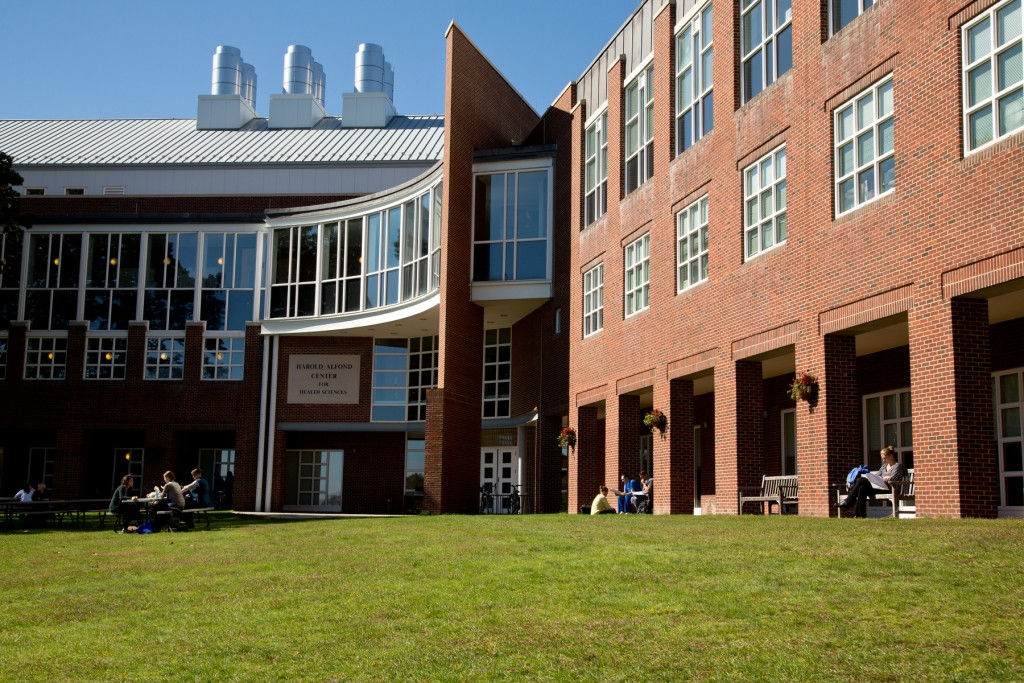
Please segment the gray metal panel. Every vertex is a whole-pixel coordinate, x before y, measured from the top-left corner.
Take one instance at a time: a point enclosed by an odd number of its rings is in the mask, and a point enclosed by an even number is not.
[[[643,0],[630,17],[610,40],[606,46],[577,81],[579,97],[587,100],[589,114],[601,107],[607,100],[607,72],[611,65],[623,54],[626,58],[626,74],[630,73],[651,54],[653,42],[653,19],[655,11],[665,4],[668,0]]]
[[[327,118],[310,130],[268,129],[266,119],[257,119],[238,131],[196,130],[193,119],[117,120],[64,120],[0,121],[0,148],[15,158],[16,165],[181,164],[223,164],[390,162],[400,161],[431,162],[441,159],[443,144],[443,116],[394,117],[385,129],[344,129],[337,118]]]

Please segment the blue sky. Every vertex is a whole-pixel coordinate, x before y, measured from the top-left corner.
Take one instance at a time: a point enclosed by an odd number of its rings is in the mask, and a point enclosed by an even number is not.
[[[257,111],[266,116],[270,94],[282,93],[282,59],[288,44],[306,44],[327,75],[327,113],[340,116],[342,92],[352,92],[354,54],[360,42],[380,43],[395,72],[395,103],[400,114],[443,114],[445,30],[453,19],[535,108],[542,113],[569,81],[579,76],[638,5],[640,0],[424,0],[339,0],[317,3],[251,1],[246,3],[185,0],[154,2],[147,0],[0,0],[6,59],[0,74],[0,119],[194,117],[198,94],[209,94],[212,53],[218,43],[240,47],[244,60],[254,65],[258,76]]]

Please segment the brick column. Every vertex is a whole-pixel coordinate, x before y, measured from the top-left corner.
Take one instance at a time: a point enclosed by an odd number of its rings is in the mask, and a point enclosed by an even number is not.
[[[715,465],[716,477],[716,500],[718,513],[738,513],[738,493],[740,488],[759,486],[762,469],[761,460],[763,421],[763,386],[760,361],[735,361],[729,370],[719,373],[717,366],[715,379],[716,449]]]
[[[987,300],[954,299],[944,300],[937,296],[935,300],[918,303],[912,311],[909,322],[913,419],[916,507],[918,516],[965,516],[996,517],[999,501],[997,450],[993,438],[990,349]]]
[[[639,480],[640,461],[639,456],[639,431],[643,426],[641,419],[640,397],[632,394],[618,395],[608,408],[606,417],[607,443],[605,466],[605,476],[601,483],[611,486],[618,486],[619,474],[626,473]]]
[[[601,484],[605,482],[605,468],[604,435],[600,433],[597,407],[585,406],[577,409],[577,445],[574,453],[570,450],[569,461],[568,510],[570,514],[577,514],[581,505],[589,505]]]
[[[131,322],[129,326],[127,356],[126,382],[136,384],[143,382],[146,354],[146,342],[149,326],[148,322]]]
[[[11,322],[8,337],[8,347],[6,377],[4,381],[13,394],[22,384],[24,379],[27,339],[30,329],[30,322]]]
[[[88,323],[84,321],[72,321],[68,326],[67,349],[65,373],[65,381],[69,389],[80,390],[84,377],[84,372],[86,345],[86,336],[88,329]]]
[[[653,453],[655,486],[654,505],[655,514],[692,514],[694,505],[694,445],[693,438],[694,408],[693,381],[685,379],[675,379],[655,385],[654,404],[666,414],[668,425],[667,434],[661,435],[656,432],[653,436]]]

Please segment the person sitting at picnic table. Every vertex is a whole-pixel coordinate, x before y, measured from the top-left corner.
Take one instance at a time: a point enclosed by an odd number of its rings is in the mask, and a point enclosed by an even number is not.
[[[838,506],[840,510],[854,508],[856,518],[866,518],[867,498],[874,500],[877,491],[886,491],[890,489],[889,482],[898,481],[906,478],[907,471],[902,463],[897,462],[896,451],[890,444],[881,450],[882,464],[880,468],[874,475],[875,482],[868,475],[860,475],[849,489],[845,501]],[[886,488],[875,488],[879,483]]]
[[[175,474],[171,471],[166,471],[163,476],[165,484],[162,490],[162,497],[155,505],[151,506],[151,517],[158,519],[157,512],[170,510],[173,508],[181,512],[185,507],[185,500],[180,486],[175,480]]]
[[[33,500],[36,501],[49,500],[50,496],[45,483],[41,482],[37,485],[35,492],[33,494]]]
[[[30,483],[26,483],[13,497],[15,502],[27,503],[32,501],[34,493],[32,485]]]
[[[590,515],[605,514],[615,514],[616,511],[611,507],[606,497],[609,491],[608,486],[601,486],[590,507]]]
[[[641,503],[646,500],[649,501],[653,493],[653,479],[649,477],[647,472],[643,471],[640,476],[642,489],[635,492],[630,499],[633,507],[633,511],[637,511]]]
[[[115,490],[108,508],[108,513],[120,516],[122,524],[121,532],[127,532],[130,522],[138,518],[140,507],[137,496],[133,496],[129,493],[134,485],[133,475],[127,474],[122,477],[120,484]]]
[[[206,508],[211,507],[208,482],[203,478],[203,473],[198,467],[191,471],[193,478],[193,482],[185,486],[181,487],[186,496],[186,510],[197,508]],[[194,516],[190,513],[185,516],[185,523],[190,529],[194,527]]]

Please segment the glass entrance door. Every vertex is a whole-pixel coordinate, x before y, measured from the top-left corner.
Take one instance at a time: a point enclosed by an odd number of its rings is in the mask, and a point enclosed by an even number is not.
[[[998,443],[1001,505],[999,510],[1000,516],[1024,516],[1024,457],[1022,453],[1024,442],[1022,435],[1022,413],[1024,413],[1024,371],[1016,369],[1009,372],[999,374],[995,378],[996,401],[996,426]]]
[[[342,512],[342,480],[344,451],[325,451],[299,450],[286,452],[286,484],[284,509],[292,511],[328,512]]]
[[[510,503],[509,495],[514,493],[513,485],[518,484],[518,447],[484,447],[481,452],[481,511],[493,513],[504,512]]]

